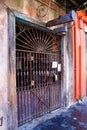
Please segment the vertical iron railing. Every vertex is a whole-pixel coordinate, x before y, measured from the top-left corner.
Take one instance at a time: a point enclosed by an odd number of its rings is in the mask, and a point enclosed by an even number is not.
[[[16,53],[16,62],[17,70],[16,68],[17,88],[17,95],[18,117],[18,121],[19,125],[21,125],[29,121],[34,118],[42,115],[53,110],[54,110],[61,106],[60,105],[61,87],[60,80],[56,79],[58,80],[54,81],[54,74],[56,74],[58,78],[58,72],[57,68],[52,68],[52,64],[53,62],[58,60],[56,54],[44,53],[38,53],[27,51],[17,50]]]

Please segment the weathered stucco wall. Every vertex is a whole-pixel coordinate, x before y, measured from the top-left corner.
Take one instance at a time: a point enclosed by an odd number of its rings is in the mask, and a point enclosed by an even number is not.
[[[0,6],[0,130],[7,130],[7,125],[8,109],[8,104],[7,106],[8,102],[8,46],[7,41],[8,43],[7,34],[7,14],[6,9],[5,11],[1,5]]]
[[[27,14],[27,15],[37,19],[40,20],[44,20],[42,21],[46,22],[59,16],[65,14],[65,10],[64,10],[60,7],[59,7],[54,3],[51,2],[51,0],[6,0],[2,2],[6,3],[6,5],[12,9],[13,9],[22,13]]]
[[[13,14],[10,14],[9,13],[7,10],[7,8],[1,4],[0,5],[0,130],[16,130],[17,128],[17,109],[16,104],[17,106],[16,99],[16,87],[15,72],[16,74],[15,67],[15,20]],[[9,15],[9,17],[8,18],[8,13]]]
[[[67,26],[67,32],[65,36],[62,36],[61,45],[61,55],[62,69],[62,73],[61,77],[62,75],[61,82],[61,87],[62,91],[61,96],[61,102],[63,106],[70,106],[73,102],[73,91],[74,93],[73,88],[73,45],[72,47],[73,43],[72,45],[73,40],[72,33],[72,29],[73,21],[72,23],[68,23]]]

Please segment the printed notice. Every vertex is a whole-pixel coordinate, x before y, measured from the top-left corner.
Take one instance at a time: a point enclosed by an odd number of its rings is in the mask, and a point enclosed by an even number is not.
[[[57,68],[58,64],[58,62],[57,61],[53,61],[52,64],[52,68]]]
[[[61,64],[58,64],[58,72],[61,72]]]

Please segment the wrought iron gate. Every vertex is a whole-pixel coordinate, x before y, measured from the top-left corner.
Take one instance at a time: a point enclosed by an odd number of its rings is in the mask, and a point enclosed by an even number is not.
[[[60,101],[61,95],[61,74],[62,73],[58,72],[58,62],[59,64],[61,60],[60,57],[60,45],[58,42],[58,37],[46,32],[33,28],[27,28],[26,25],[23,29],[23,26],[17,23],[17,26],[16,31],[17,29],[16,48],[16,80],[17,92],[18,120],[18,124],[21,125],[29,121],[34,118],[42,115],[46,113],[56,109],[60,107],[61,103]]]

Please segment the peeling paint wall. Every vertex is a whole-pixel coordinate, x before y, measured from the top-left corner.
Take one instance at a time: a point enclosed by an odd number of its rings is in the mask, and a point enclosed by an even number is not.
[[[44,20],[42,21],[46,22],[59,16],[65,14],[65,10],[64,10],[60,7],[56,5],[57,4],[51,2],[51,0],[31,0],[33,1],[29,0],[6,0],[4,1],[3,1],[8,7],[15,10],[25,14],[32,17],[37,19],[40,20]]]
[[[8,102],[8,47],[7,40],[8,42],[7,35],[7,14],[6,9],[5,11],[1,5],[0,6],[0,129],[3,130],[7,130],[7,125],[8,109],[8,104],[7,106]]]
[[[61,57],[62,61],[61,59],[62,63],[62,75],[61,86],[62,84],[61,88],[62,86],[61,100],[62,106],[70,106],[73,102],[73,49],[72,44],[73,40],[72,33],[72,26],[73,22],[71,23],[69,23],[67,24],[68,30],[66,35],[62,37],[61,46]]]
[[[16,87],[15,72],[15,38],[14,40],[15,32],[14,20],[9,14],[9,18],[8,15],[7,8],[1,4],[0,5],[0,130],[16,130],[17,128],[17,109],[16,104],[17,106],[16,99]],[[13,28],[12,26],[13,24]],[[13,14],[12,15],[13,17]]]
[[[67,27],[68,25],[68,31],[66,37],[65,53],[65,58],[66,56],[65,61],[65,72],[66,82],[65,80],[66,84],[66,92],[67,106],[72,104],[73,100],[73,91],[74,93],[73,88],[73,84],[74,86],[73,81],[73,57],[74,59],[73,54],[73,47],[72,43],[73,41],[72,32],[72,28],[73,22],[69,23],[68,23]]]

